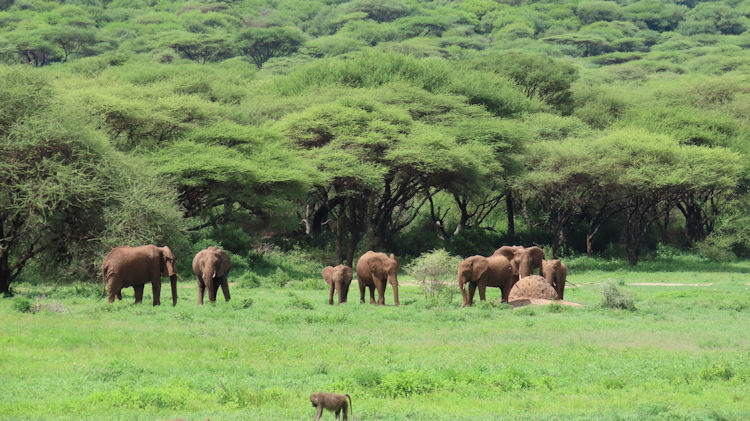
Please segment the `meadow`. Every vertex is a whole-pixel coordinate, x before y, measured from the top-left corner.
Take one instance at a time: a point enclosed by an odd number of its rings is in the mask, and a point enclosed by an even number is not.
[[[459,295],[451,303],[426,300],[420,287],[405,274],[401,276],[401,307],[394,307],[390,288],[387,292],[385,308],[360,304],[356,280],[344,305],[328,306],[324,281],[311,272],[309,280],[278,288],[232,286],[232,300],[202,307],[196,305],[197,290],[194,281],[180,282],[178,306],[132,305],[133,289],[123,290],[123,302],[96,301],[101,289],[93,284],[17,283],[14,298],[0,300],[0,419],[195,420],[235,420],[310,419],[315,413],[307,398],[316,390],[351,394],[355,420],[630,419],[750,419],[750,262],[696,264],[643,262],[631,272],[624,261],[577,259],[571,265],[566,300],[583,304],[578,308],[559,305],[513,308],[499,302],[500,290],[488,289],[488,302],[467,309],[459,307]],[[602,287],[606,282],[633,296],[635,310],[602,308]],[[682,286],[655,286],[661,282],[687,284]],[[143,303],[150,302],[149,286]]]

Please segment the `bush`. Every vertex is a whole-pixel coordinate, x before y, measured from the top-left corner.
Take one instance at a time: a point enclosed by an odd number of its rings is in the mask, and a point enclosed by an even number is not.
[[[33,306],[31,301],[27,299],[22,297],[18,297],[13,301],[12,308],[18,312],[27,313],[32,313],[32,306]]]
[[[252,306],[253,302],[252,298],[249,297],[241,300],[233,300],[232,305],[232,307],[238,310],[242,309],[246,309]]]
[[[305,310],[311,310],[315,307],[310,302],[300,297],[295,296],[289,301],[290,302],[286,305],[291,308],[297,308]]]
[[[381,392],[384,396],[393,398],[398,397],[407,397],[413,395],[425,394],[434,391],[438,386],[437,381],[425,373],[413,371],[405,371],[386,375],[382,380],[380,386]]]
[[[458,266],[461,262],[462,258],[458,256],[453,256],[443,249],[439,249],[431,252],[424,253],[410,263],[406,268],[407,272],[412,274],[421,285],[425,298],[436,304],[441,303],[452,303],[454,295],[459,291],[454,281],[455,281]]]
[[[614,281],[609,281],[600,287],[600,292],[603,296],[602,307],[606,308],[630,310],[631,311],[635,310],[634,300],[632,296],[629,292],[620,290]]]
[[[236,283],[237,281],[239,287],[244,288],[255,288],[261,285],[260,277],[256,274],[252,272],[248,271],[243,273],[243,274],[236,278]]]

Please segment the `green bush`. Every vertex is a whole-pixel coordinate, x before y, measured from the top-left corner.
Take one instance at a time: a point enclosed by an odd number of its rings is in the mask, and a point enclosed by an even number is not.
[[[305,310],[311,310],[315,308],[312,303],[305,299],[297,296],[295,296],[287,303],[287,307],[293,308],[297,308]]]
[[[249,297],[248,297],[241,300],[233,300],[232,305],[233,308],[237,309],[237,310],[250,308],[253,304],[253,299]]]
[[[33,309],[33,303],[29,300],[23,297],[18,297],[13,301],[12,308],[17,311],[24,313],[31,313]]]
[[[456,278],[457,268],[463,259],[458,256],[453,256],[443,249],[439,249],[431,252],[424,253],[415,259],[405,268],[408,273],[412,274],[421,285],[425,298],[434,304],[451,303],[458,290],[456,283]]]
[[[380,386],[380,391],[383,396],[392,398],[403,397],[407,397],[413,395],[419,395],[429,393],[437,389],[439,385],[436,380],[426,373],[414,371],[405,371],[401,372],[391,373],[383,377]]]
[[[636,309],[632,295],[630,292],[621,290],[612,280],[602,285],[599,291],[603,297],[601,304],[602,307],[606,308],[628,310],[632,311]]]

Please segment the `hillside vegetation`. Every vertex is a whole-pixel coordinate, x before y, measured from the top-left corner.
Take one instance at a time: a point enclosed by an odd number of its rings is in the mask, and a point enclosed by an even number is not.
[[[205,2],[122,0],[70,1],[2,0],[0,12],[0,290],[7,291],[16,278],[93,279],[104,253],[116,244],[171,244],[186,269],[190,254],[208,244],[219,244],[251,263],[254,251],[270,248],[313,250],[322,262],[351,262],[364,250],[375,247],[408,257],[439,247],[460,255],[488,254],[501,243],[541,244],[553,255],[594,254],[627,259],[633,265],[660,245],[696,251],[716,261],[749,256],[750,70],[750,2],[737,0],[515,1],[468,0],[435,2],[406,0]]]

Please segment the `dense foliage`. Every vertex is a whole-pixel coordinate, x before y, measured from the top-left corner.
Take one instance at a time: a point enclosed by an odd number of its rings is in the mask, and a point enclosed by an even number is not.
[[[434,2],[407,0],[201,2],[121,0],[81,1],[8,0],[0,2],[0,288],[4,292],[29,261],[35,271],[59,268],[75,275],[90,274],[108,248],[119,243],[169,242],[180,254],[199,241],[217,242],[242,255],[263,243],[325,249],[326,260],[352,262],[358,253],[372,246],[409,256],[438,247],[460,255],[488,253],[502,242],[549,245],[554,255],[582,252],[627,256],[631,264],[659,243],[697,250],[715,259],[749,254],[748,193],[750,171],[750,2],[741,0],[498,1],[474,0]]]

